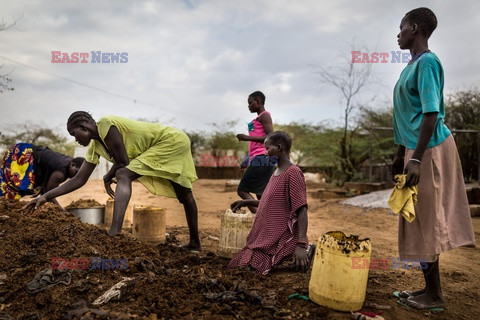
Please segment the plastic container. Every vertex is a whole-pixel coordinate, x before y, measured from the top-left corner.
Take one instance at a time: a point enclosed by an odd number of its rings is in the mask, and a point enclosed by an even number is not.
[[[166,208],[142,207],[134,207],[133,212],[133,217],[132,232],[133,236],[142,241],[146,241],[156,243],[165,243],[166,239],[165,233],[166,231]]]
[[[105,227],[110,228],[111,224],[113,220],[114,202],[114,199],[108,199],[106,203],[105,211],[104,224]],[[129,203],[126,210],[123,223],[122,225],[122,229],[128,229],[132,228],[133,218],[133,204]]]
[[[105,212],[105,207],[103,206],[96,206],[98,207],[82,208],[66,208],[66,211],[73,213],[75,216],[79,218],[82,222],[96,225],[100,225],[103,224],[104,220]]]
[[[240,210],[236,213],[229,209],[227,209],[221,216],[219,246],[219,255],[226,258],[232,258],[234,254],[241,250],[245,246],[247,237],[255,219],[255,215],[246,210]]]
[[[366,290],[369,270],[368,265],[371,255],[371,244],[369,239],[360,240],[357,236],[352,235],[348,236],[340,231],[332,231],[322,235],[318,240],[309,285],[309,296],[311,300],[318,304],[340,311],[352,311],[361,309],[365,299]],[[363,262],[368,259],[366,266]]]

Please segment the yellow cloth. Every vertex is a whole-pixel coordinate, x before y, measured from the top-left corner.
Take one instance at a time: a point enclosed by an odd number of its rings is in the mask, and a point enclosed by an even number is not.
[[[394,213],[401,213],[404,218],[409,222],[412,222],[415,218],[415,212],[414,205],[417,204],[417,198],[418,190],[417,186],[407,187],[405,186],[406,180],[406,174],[401,174],[399,175],[395,175],[395,179],[397,182],[393,189],[392,193],[390,196],[388,203],[390,207]]]
[[[152,194],[177,197],[169,181],[173,181],[187,188],[192,189],[192,182],[197,180],[195,168],[190,149],[190,140],[184,132],[178,129],[153,123],[132,120],[116,116],[106,116],[98,121],[97,126],[100,137],[103,142],[111,126],[115,126],[122,136],[126,151],[130,162],[127,168],[143,176],[138,179]],[[98,165],[100,156],[111,162],[115,161],[99,141],[92,139],[87,150],[86,161]]]

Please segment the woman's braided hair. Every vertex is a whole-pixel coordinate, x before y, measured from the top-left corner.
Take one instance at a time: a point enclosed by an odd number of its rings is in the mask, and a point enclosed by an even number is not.
[[[84,111],[76,111],[71,114],[67,121],[67,130],[69,131],[74,128],[79,127],[82,123],[89,122],[95,122],[95,121],[92,116],[88,112]]]

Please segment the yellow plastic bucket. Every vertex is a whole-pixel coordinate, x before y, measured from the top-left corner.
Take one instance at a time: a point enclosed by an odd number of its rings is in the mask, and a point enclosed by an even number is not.
[[[229,209],[227,209],[221,216],[219,246],[219,255],[226,258],[232,258],[236,252],[240,251],[245,246],[247,237],[255,219],[255,215],[246,210],[240,210],[236,213]]]
[[[165,233],[166,229],[166,208],[140,207],[134,207],[133,212],[133,217],[132,232],[133,236],[139,240],[157,243],[165,243],[166,239]]]
[[[113,220],[114,202],[114,200],[110,198],[109,198],[106,203],[104,221],[104,226],[108,228],[110,228],[111,224]],[[132,227],[133,213],[133,204],[129,203],[126,210],[123,223],[122,225],[122,229],[129,229]]]
[[[361,309],[365,299],[369,268],[368,267],[358,267],[358,261],[370,260],[371,254],[371,244],[369,239],[360,240],[356,235],[346,235],[340,231],[332,231],[324,234],[318,239],[316,251],[309,284],[309,296],[311,300],[318,304],[340,311],[350,311]]]

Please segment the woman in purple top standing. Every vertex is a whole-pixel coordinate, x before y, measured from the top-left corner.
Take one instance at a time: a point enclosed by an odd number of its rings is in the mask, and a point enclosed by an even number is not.
[[[257,113],[258,116],[248,124],[248,129],[249,135],[241,134],[236,135],[239,141],[249,141],[249,156],[242,162],[241,167],[243,169],[247,168],[243,176],[237,189],[237,193],[242,199],[247,200],[255,199],[251,194],[255,194],[259,200],[274,170],[276,159],[269,159],[266,155],[266,150],[264,144],[265,139],[267,135],[273,132],[273,124],[271,116],[269,112],[265,110],[265,96],[261,91],[256,91],[249,95],[248,100],[248,107],[251,113]],[[247,206],[252,213],[256,213],[257,208],[253,206]]]

